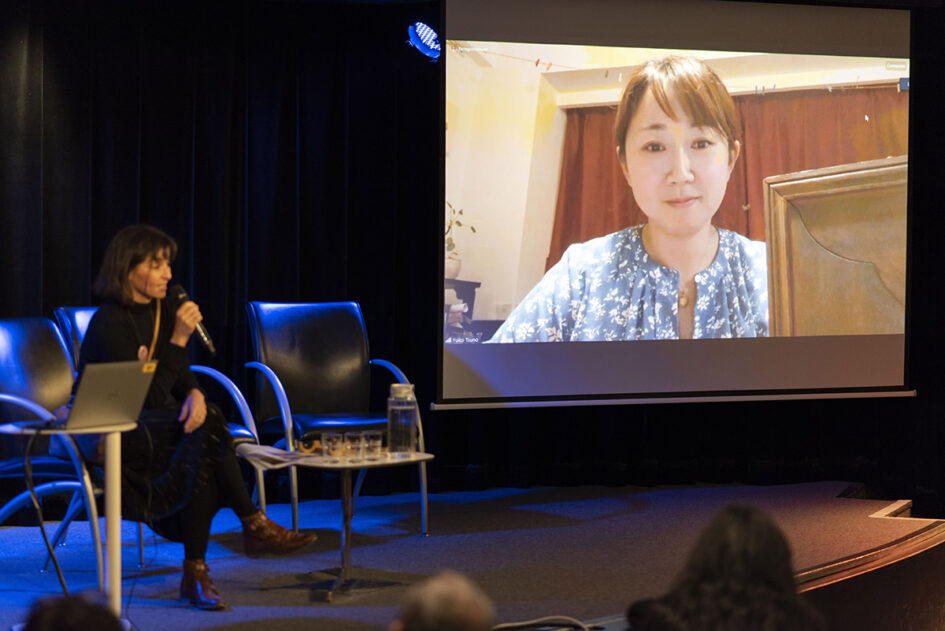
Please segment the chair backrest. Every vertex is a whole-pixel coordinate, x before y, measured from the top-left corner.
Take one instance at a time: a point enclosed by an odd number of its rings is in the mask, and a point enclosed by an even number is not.
[[[73,369],[65,341],[58,328],[50,319],[41,317],[0,319],[0,392],[16,395],[31,400],[50,411],[69,402],[73,383]],[[22,408],[7,406],[0,408],[0,419],[26,418]]]
[[[97,307],[62,306],[55,309],[54,313],[56,321],[69,349],[74,372],[78,365],[79,351],[90,321],[97,310]]]
[[[277,375],[285,388],[292,411],[298,413],[367,413],[370,405],[370,375],[368,341],[360,306],[354,302],[316,303],[285,303],[249,302],[248,318],[255,360],[268,365]],[[264,379],[257,379],[260,407],[257,418],[275,415],[275,408]]]

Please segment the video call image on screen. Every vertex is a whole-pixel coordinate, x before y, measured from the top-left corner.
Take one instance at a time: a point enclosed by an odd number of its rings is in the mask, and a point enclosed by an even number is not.
[[[442,185],[444,209],[442,335],[437,405],[471,407],[826,396],[907,396],[907,295],[910,95],[910,11],[846,6],[694,0],[636,0],[630,4],[596,0],[444,0]]]
[[[905,58],[760,53],[448,40],[445,47],[446,69],[444,339],[446,344],[811,336],[902,335],[905,328],[909,65]],[[639,83],[645,63],[644,91],[628,99],[622,160],[614,131],[626,85]],[[645,82],[661,81],[670,86],[669,107],[680,111],[665,112]],[[684,269],[689,269],[690,282],[678,282]]]

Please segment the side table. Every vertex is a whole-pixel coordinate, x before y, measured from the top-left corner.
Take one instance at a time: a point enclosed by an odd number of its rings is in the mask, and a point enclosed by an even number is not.
[[[357,470],[416,464],[434,459],[434,454],[419,452],[413,453],[406,457],[394,458],[385,453],[379,460],[350,460],[344,457],[333,459],[317,454],[304,454],[300,452],[290,452],[266,446],[251,446],[240,454],[251,460],[258,458],[266,461],[266,468],[278,468],[292,465],[337,471],[340,477],[342,509],[341,550],[340,567],[328,571],[337,575],[325,592],[325,600],[330,602],[334,594],[350,591],[358,580],[351,577],[351,523],[354,511],[351,471]]]
[[[0,425],[0,433],[25,435],[37,433],[41,435],[66,434],[103,434],[105,441],[105,494],[106,547],[105,584],[107,603],[110,609],[120,618],[121,612],[121,544],[120,540],[121,520],[121,433],[132,430],[137,426],[137,422],[132,422],[71,430],[64,427],[43,428],[30,422],[28,425],[13,422]]]

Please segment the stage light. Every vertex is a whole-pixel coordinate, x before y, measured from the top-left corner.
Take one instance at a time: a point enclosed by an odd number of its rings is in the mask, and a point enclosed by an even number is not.
[[[418,21],[408,27],[409,44],[431,59],[431,61],[435,61],[439,58],[441,51],[437,33],[430,27],[424,23]]]

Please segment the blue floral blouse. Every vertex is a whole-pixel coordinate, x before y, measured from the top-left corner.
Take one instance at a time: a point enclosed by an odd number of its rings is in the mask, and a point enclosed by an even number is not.
[[[512,312],[489,342],[595,341],[678,339],[677,305],[679,273],[652,260],[642,244],[642,224],[582,243],[572,245]],[[719,228],[719,249],[710,266],[695,275],[697,294],[694,312],[694,338],[758,337],[768,335],[768,306],[766,244]]]

